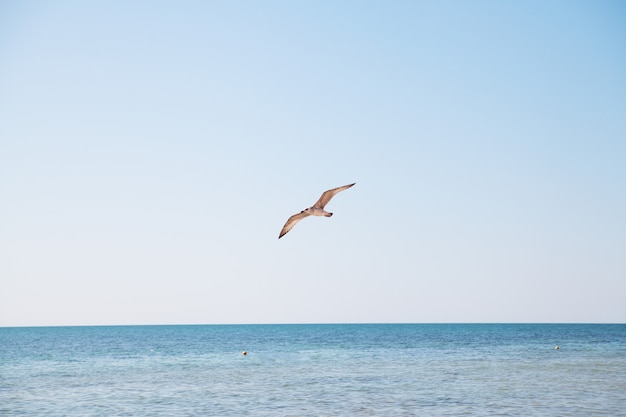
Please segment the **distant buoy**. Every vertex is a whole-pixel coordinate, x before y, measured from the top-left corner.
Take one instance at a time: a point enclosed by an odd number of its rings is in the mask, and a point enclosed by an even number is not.
[[[555,350],[559,350],[559,346],[557,344],[555,347]]]
[[[243,351],[242,354],[244,356],[248,355],[247,354],[247,351]]]

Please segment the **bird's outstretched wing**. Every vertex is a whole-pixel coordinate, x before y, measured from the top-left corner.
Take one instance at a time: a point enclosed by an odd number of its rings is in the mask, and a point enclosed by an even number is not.
[[[314,207],[323,209],[328,202],[332,199],[334,195],[351,187],[357,183],[353,183],[348,185],[342,186],[328,190],[323,193],[319,199],[312,207]]]
[[[279,239],[291,230],[295,225],[298,222],[304,218],[309,216],[309,214],[303,211],[302,212],[292,215],[287,221],[283,227],[279,235]]]

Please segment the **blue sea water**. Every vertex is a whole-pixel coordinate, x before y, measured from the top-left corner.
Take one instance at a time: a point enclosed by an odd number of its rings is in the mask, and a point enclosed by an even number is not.
[[[626,416],[626,325],[574,324],[331,324],[327,325],[240,325],[0,328],[0,416],[554,416]]]

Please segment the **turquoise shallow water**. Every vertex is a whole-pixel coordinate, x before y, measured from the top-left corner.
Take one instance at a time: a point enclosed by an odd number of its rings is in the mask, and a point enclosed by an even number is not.
[[[0,416],[626,416],[626,325],[572,324],[393,324],[355,325],[265,325],[0,328]]]

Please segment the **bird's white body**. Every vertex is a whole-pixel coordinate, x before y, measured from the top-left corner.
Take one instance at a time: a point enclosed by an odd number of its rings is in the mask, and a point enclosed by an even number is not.
[[[321,208],[315,207],[311,207],[304,210],[303,211],[308,214],[314,216],[322,216],[331,217],[333,213],[328,212]]]
[[[333,213],[324,210],[325,205],[332,199],[334,195],[355,185],[355,183],[350,184],[325,191],[314,205],[301,211],[300,213],[295,214],[289,218],[283,227],[279,235],[279,239],[292,229],[295,225],[298,222],[304,218],[310,216],[320,216],[331,217]]]

